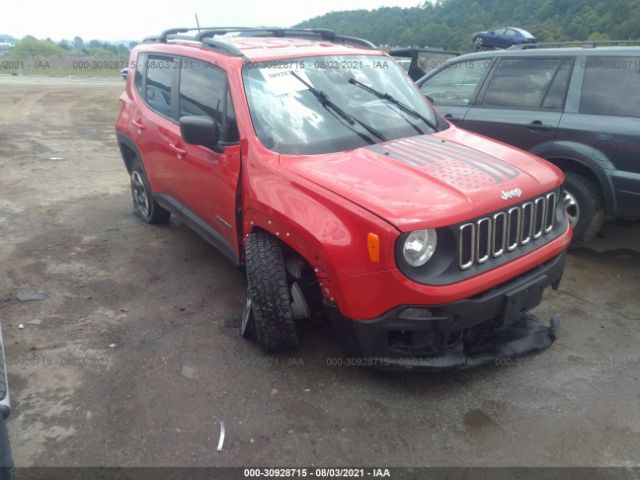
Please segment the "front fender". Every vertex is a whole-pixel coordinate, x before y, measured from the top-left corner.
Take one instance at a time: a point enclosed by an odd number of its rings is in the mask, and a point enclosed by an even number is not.
[[[323,284],[323,295],[339,305],[344,302],[339,287],[339,278],[378,272],[395,268],[394,245],[399,232],[393,226],[359,206],[313,183],[269,165],[249,165],[252,170],[251,174],[246,176],[245,193],[245,205],[243,211],[243,231],[247,234],[260,228],[277,237],[303,257],[314,269],[317,277]],[[366,245],[369,232],[378,235],[380,242],[380,258],[378,262],[372,262]]]

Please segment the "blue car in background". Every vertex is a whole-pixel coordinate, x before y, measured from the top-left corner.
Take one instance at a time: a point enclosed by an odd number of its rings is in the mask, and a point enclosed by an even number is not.
[[[514,45],[534,43],[537,43],[537,39],[530,33],[522,29],[511,27],[503,27],[494,30],[474,33],[472,40],[477,51],[487,49],[508,48]]]

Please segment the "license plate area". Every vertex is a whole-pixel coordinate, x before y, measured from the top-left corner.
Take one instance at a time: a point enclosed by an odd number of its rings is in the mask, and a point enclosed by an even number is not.
[[[504,304],[502,313],[499,320],[499,326],[503,327],[510,325],[524,313],[538,306],[541,302],[543,293],[545,286],[544,277],[538,277],[530,282],[511,291],[507,292],[504,296]]]

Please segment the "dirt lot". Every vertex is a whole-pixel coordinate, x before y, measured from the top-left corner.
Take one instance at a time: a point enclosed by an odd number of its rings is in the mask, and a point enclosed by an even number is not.
[[[309,331],[299,352],[271,357],[236,334],[244,298],[244,280],[223,257],[180,222],[157,228],[141,223],[132,213],[128,179],[116,146],[113,128],[121,80],[24,78],[0,77],[0,297],[26,290],[48,290],[48,299],[25,303],[12,299],[0,312],[5,337],[13,410],[9,425],[17,465],[476,465],[639,465],[640,456],[640,226],[608,225],[593,246],[571,253],[561,290],[547,293],[540,315],[562,314],[558,340],[547,352],[518,360],[514,365],[440,374],[398,374],[327,365],[327,359],[340,355],[327,329]],[[223,452],[216,451],[220,421],[227,425]]]

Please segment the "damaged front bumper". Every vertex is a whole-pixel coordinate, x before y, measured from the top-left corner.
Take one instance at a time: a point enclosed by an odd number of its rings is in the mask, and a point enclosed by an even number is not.
[[[554,342],[559,319],[555,316],[548,326],[543,325],[530,311],[540,304],[544,289],[548,287],[558,288],[564,269],[565,257],[563,253],[515,279],[476,296],[446,305],[402,305],[375,319],[367,320],[356,320],[345,318],[334,305],[325,304],[325,310],[347,355],[368,360],[361,365],[370,365],[384,369],[423,369],[428,370],[459,369],[493,363],[498,364],[508,358],[545,349]]]

